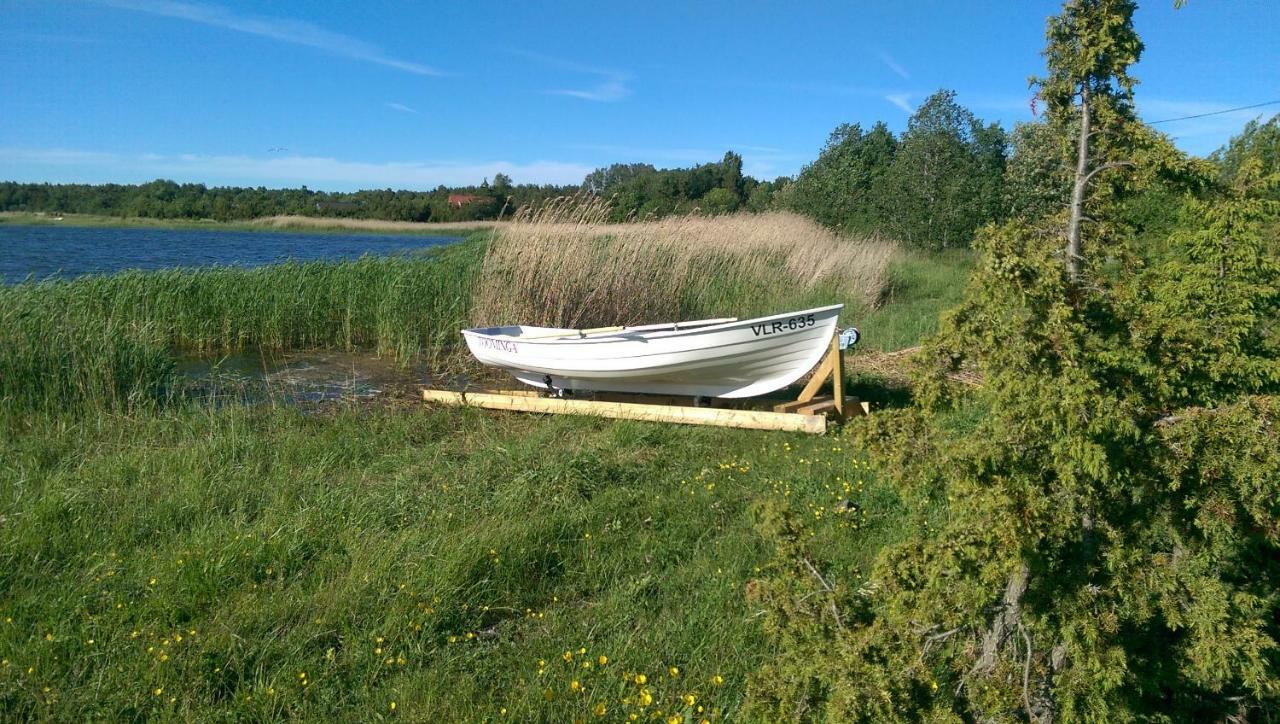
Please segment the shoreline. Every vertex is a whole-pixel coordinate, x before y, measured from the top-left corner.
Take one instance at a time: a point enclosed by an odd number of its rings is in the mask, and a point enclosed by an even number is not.
[[[21,226],[65,226],[81,228],[120,228],[174,230],[192,230],[258,232],[295,232],[325,234],[349,234],[354,233],[432,237],[464,236],[468,232],[489,229],[507,222],[486,221],[466,222],[418,222],[297,216],[272,216],[224,222],[210,219],[157,219],[142,217],[122,217],[82,214],[52,214],[44,212],[8,212],[0,212],[0,225]]]

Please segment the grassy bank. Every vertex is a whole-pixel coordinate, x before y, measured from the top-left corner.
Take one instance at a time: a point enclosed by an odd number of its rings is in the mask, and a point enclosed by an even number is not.
[[[91,416],[77,420],[5,419],[0,432],[0,589],[0,713],[18,719],[255,718],[498,720],[561,721],[588,718],[603,704],[607,721],[625,721],[628,713],[732,720],[743,698],[745,677],[768,655],[742,593],[770,553],[753,526],[755,508],[771,500],[788,502],[831,524],[817,536],[859,526],[863,548],[842,551],[844,570],[858,569],[892,532],[897,509],[891,492],[878,487],[839,439],[449,410],[347,410],[317,417],[288,409],[230,407],[217,410],[190,408],[132,418]],[[855,506],[837,513],[839,498]]]
[[[436,250],[420,258],[368,257],[356,261],[290,263],[245,269],[232,267],[141,272],[19,284],[0,288],[0,399],[27,408],[78,406],[122,408],[161,396],[173,387],[170,358],[174,353],[220,355],[248,348],[276,351],[303,349],[364,349],[404,361],[441,351],[468,319],[472,279],[483,251],[483,242],[475,240]]]
[[[0,504],[0,714],[12,719],[359,719],[575,721],[735,719],[744,699],[746,677],[770,656],[744,594],[772,554],[755,524],[762,508],[781,504],[801,512],[817,542],[841,537],[834,563],[846,578],[864,572],[876,549],[897,535],[901,503],[874,480],[844,439],[395,405],[298,409],[171,400],[174,352],[218,353],[246,347],[364,349],[404,359],[444,352],[459,327],[490,315],[541,312],[557,323],[593,322],[577,294],[628,320],[755,313],[843,300],[869,343],[884,350],[914,344],[958,288],[969,260],[905,256],[878,242],[840,240],[785,218],[751,232],[738,220],[684,220],[677,246],[657,242],[651,225],[551,227],[546,219],[516,221],[491,246],[489,233],[423,258],[128,274],[0,288]],[[572,254],[556,251],[554,233],[572,245]]]
[[[457,329],[473,324],[517,321],[570,326],[646,322],[774,312],[842,301],[847,305],[845,320],[862,328],[868,349],[892,349],[912,343],[935,322],[938,309],[958,293],[966,259],[907,257],[881,241],[841,239],[795,216],[767,215],[607,226],[548,218],[517,221],[497,235],[473,231],[468,241],[415,258],[367,258],[350,262],[307,262],[258,267],[137,272],[0,286],[0,399],[30,410],[75,407],[125,409],[163,399],[177,389],[171,359],[174,354],[222,355],[253,347],[272,353],[306,349],[365,350],[406,363],[424,356],[441,363],[459,361]]]

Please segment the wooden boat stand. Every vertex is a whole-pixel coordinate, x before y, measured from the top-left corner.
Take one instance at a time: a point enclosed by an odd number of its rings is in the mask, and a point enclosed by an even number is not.
[[[422,388],[423,401],[447,405],[542,413],[592,415],[598,417],[769,430],[794,431],[821,434],[827,430],[828,415],[842,421],[847,414],[867,414],[870,404],[845,397],[843,371],[843,358],[837,334],[833,335],[829,349],[796,400],[782,403],[766,400],[729,400],[657,395],[600,392],[591,394],[589,398],[550,396],[534,390],[511,390],[457,391]],[[832,383],[832,395],[818,397],[817,393],[829,379]]]

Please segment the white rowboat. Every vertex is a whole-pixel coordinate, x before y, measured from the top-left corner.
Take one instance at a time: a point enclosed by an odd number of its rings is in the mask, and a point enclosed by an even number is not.
[[[461,330],[472,354],[483,364],[503,369],[525,384],[546,389],[581,391],[607,391],[734,398],[762,395],[793,384],[818,363],[830,345],[842,305],[834,305],[746,320],[730,318],[589,330],[575,330],[517,325]]]

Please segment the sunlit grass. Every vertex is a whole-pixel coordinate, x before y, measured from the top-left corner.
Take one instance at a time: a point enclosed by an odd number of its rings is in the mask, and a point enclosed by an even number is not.
[[[891,532],[897,506],[839,439],[455,410],[355,409],[316,416],[285,408],[235,406],[216,410],[189,407],[134,417],[6,417],[0,425],[0,599],[0,712],[15,719],[254,718],[372,719],[381,714],[450,721],[494,720],[563,721],[589,717],[603,704],[610,722],[635,714],[732,720],[741,704],[747,676],[767,653],[743,593],[771,553],[754,527],[754,508],[768,500],[785,501],[843,532],[854,526],[867,538],[868,551],[850,549],[839,560],[856,569]]]

